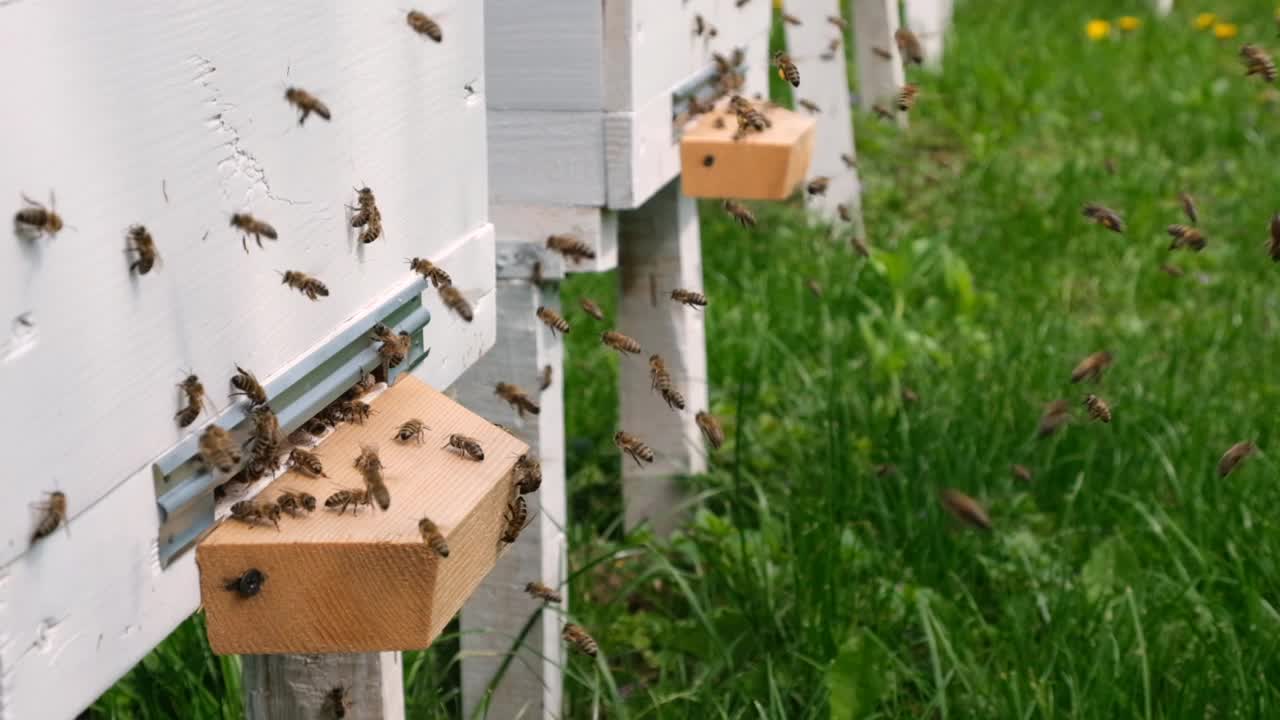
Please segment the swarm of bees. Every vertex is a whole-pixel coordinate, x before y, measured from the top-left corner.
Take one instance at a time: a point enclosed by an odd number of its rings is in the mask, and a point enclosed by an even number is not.
[[[1276,81],[1277,71],[1275,62],[1267,52],[1253,44],[1244,44],[1240,50],[1240,55],[1246,69],[1246,76],[1257,75],[1270,84]]]

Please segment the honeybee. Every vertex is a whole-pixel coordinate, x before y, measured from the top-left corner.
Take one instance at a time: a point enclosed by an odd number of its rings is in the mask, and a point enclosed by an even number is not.
[[[878,478],[884,478],[892,476],[897,473],[896,465],[889,463],[882,463],[874,466],[873,471]]]
[[[251,413],[251,418],[254,428],[253,435],[256,442],[278,443],[281,433],[278,419],[269,406],[263,405],[254,408]]]
[[[242,231],[242,246],[247,255],[248,251],[247,244],[247,237],[253,235],[259,248],[263,248],[262,241],[263,237],[273,240],[278,240],[278,234],[274,227],[258,219],[247,213],[236,213],[231,216],[230,225]]]
[[[909,63],[914,63],[918,65],[923,64],[924,55],[922,46],[917,36],[912,32],[905,28],[900,28],[895,31],[895,40],[900,52]]]
[[[344,514],[347,508],[351,507],[354,515],[358,515],[359,507],[363,505],[372,505],[372,499],[367,490],[363,489],[344,489],[331,494],[325,501],[324,506],[329,509],[338,509],[340,515]]]
[[[518,386],[504,382],[497,382],[494,393],[510,404],[518,413],[523,418],[526,412],[536,415],[540,414],[540,406],[531,400],[525,391]]]
[[[870,252],[869,247],[864,239],[854,235],[851,239],[851,243],[855,252],[863,258],[870,258]]]
[[[830,178],[825,176],[820,176],[810,181],[807,186],[807,194],[821,196],[825,195],[829,187],[830,182]]]
[[[280,493],[276,499],[276,503],[282,512],[286,513],[293,517],[297,517],[304,511],[308,513],[314,512],[317,506],[316,498],[308,493],[289,490]]]
[[[598,646],[595,640],[579,625],[572,623],[566,623],[563,628],[562,634],[563,639],[571,646],[577,650],[593,658],[597,656],[598,652]]]
[[[365,484],[368,497],[375,501],[380,508],[385,511],[389,508],[391,497],[379,467],[368,466],[362,469],[362,474]]]
[[[815,103],[806,99],[796,99],[796,105],[801,108],[812,114],[821,114],[821,107]]]
[[[585,243],[569,235],[550,235],[546,241],[546,247],[560,254],[564,257],[575,262],[583,260],[596,259],[596,252]]]
[[[377,207],[373,193],[369,187],[363,187],[358,190],[357,205],[359,209],[351,218],[351,227],[355,228],[364,227],[359,237],[362,244],[369,244],[382,235],[381,213]]]
[[[525,587],[525,591],[534,598],[553,603],[561,603],[563,599],[561,594],[542,583],[537,581],[529,581]]]
[[[344,686],[340,685],[335,687],[326,693],[322,708],[336,720],[344,720],[347,712],[351,704],[351,700],[347,696],[347,690]]]
[[[655,461],[655,452],[635,436],[623,431],[617,431],[614,437],[615,446],[633,458],[639,467],[643,468],[644,462],[651,463]]]
[[[230,394],[230,398],[242,394],[250,400],[250,407],[265,405],[268,401],[267,394],[264,388],[252,373],[236,365],[237,373],[231,378],[230,385],[238,391]]]
[[[1091,417],[1104,423],[1110,423],[1112,418],[1112,413],[1108,403],[1101,398],[1092,394],[1088,394],[1085,398],[1083,403],[1088,410]]]
[[[757,223],[756,217],[745,205],[733,200],[727,199],[723,201],[723,209],[741,225],[745,227],[754,227]]]
[[[1177,224],[1172,224],[1167,227],[1167,233],[1173,238],[1168,249],[1172,251],[1180,247],[1188,248],[1196,252],[1200,251],[1207,245],[1207,240],[1199,229],[1185,225]]]
[[[827,16],[827,21],[839,29],[843,32],[848,32],[848,22],[843,17],[837,16]]]
[[[1253,75],[1259,75],[1267,82],[1275,82],[1277,75],[1276,64],[1267,52],[1253,44],[1246,44],[1241,47],[1240,54],[1246,68],[1246,77]]]
[[[1123,220],[1119,214],[1112,210],[1100,205],[1091,203],[1085,205],[1083,209],[1083,215],[1104,227],[1117,233],[1123,233],[1125,229]]]
[[[255,568],[251,568],[238,577],[224,581],[224,590],[236,592],[243,598],[253,597],[260,592],[267,578],[266,574]]]
[[[353,462],[353,467],[363,473],[372,470],[381,470],[383,466],[377,446],[368,444],[362,444],[360,453]]]
[[[306,422],[302,429],[311,436],[320,437],[327,431],[328,427],[322,419],[318,417],[314,417]]]
[[[287,466],[305,475],[315,478],[326,477],[321,459],[316,453],[295,447],[290,451],[287,461]]]
[[[485,457],[483,449],[479,442],[473,438],[462,434],[455,433],[450,435],[444,448],[458,450],[466,456],[477,461],[483,461]]]
[[[781,18],[784,23],[794,26],[798,26],[802,25],[802,21],[798,18],[793,15],[783,12],[785,13],[781,13]]]
[[[695,420],[697,425],[712,448],[717,450],[723,445],[725,438],[724,432],[720,423],[716,417],[706,411],[698,411],[695,416]]]
[[[1190,223],[1194,224],[1198,224],[1198,208],[1192,196],[1186,192],[1179,193],[1179,200],[1183,210]]]
[[[419,532],[422,537],[424,542],[438,555],[442,558],[447,558],[449,555],[449,549],[445,538],[435,523],[427,517],[423,517],[419,522],[418,526]]]
[[[530,522],[527,503],[523,495],[517,495],[508,506],[507,512],[504,516],[506,522],[500,538],[503,543],[515,543],[520,533]]]
[[[569,333],[570,329],[570,325],[565,319],[553,310],[544,306],[539,306],[536,311],[537,318],[550,328],[554,334],[557,332]]]
[[[382,338],[378,352],[383,362],[384,376],[388,369],[396,367],[407,359],[412,343],[412,337],[407,331],[403,331],[398,335],[392,335]]]
[[[205,397],[205,389],[195,374],[190,374],[178,385],[186,400],[186,405],[174,415],[180,427],[185,428],[195,421],[202,409]]]
[[[893,112],[879,104],[873,104],[871,110],[879,119],[892,120],[895,116]]]
[[[846,153],[841,155],[841,159],[848,169],[857,169],[857,162],[855,157],[852,154]]]
[[[540,391],[546,391],[551,385],[553,381],[553,370],[552,365],[548,364],[544,366],[544,367],[539,376],[539,385]]]
[[[900,112],[908,112],[915,104],[918,94],[918,87],[914,84],[908,83],[903,85],[896,97],[896,106]]]
[[[346,419],[341,409],[340,402],[336,402],[325,407],[317,417],[324,425],[331,428],[335,428]]]
[[[798,69],[787,54],[783,51],[779,50],[773,55],[773,63],[778,69],[779,77],[785,80],[794,87],[798,88],[800,84],[800,74]]]
[[[603,344],[609,347],[624,353],[638,354],[642,352],[640,344],[635,340],[623,334],[613,331],[607,331],[602,334],[601,339]]]
[[[520,494],[528,494],[536,491],[540,488],[542,481],[542,469],[540,461],[526,454],[517,459],[515,466],[515,483]]]
[[[918,394],[911,387],[903,387],[901,391],[901,398],[904,404],[915,404],[919,402],[920,398]]]
[[[446,285],[438,288],[439,294],[444,305],[455,312],[465,321],[469,323],[473,321],[473,311],[470,304],[459,290],[451,285]]]
[[[1011,471],[1015,478],[1024,482],[1030,482],[1033,478],[1033,473],[1031,469],[1024,465],[1018,464],[1013,464],[1011,467]]]
[[[852,218],[851,211],[848,204],[842,203],[837,205],[837,214],[840,219],[845,222],[852,222]]]
[[[439,288],[443,286],[452,285],[452,280],[448,273],[427,259],[416,257],[408,260],[411,269],[432,282],[434,287]]]
[[[153,238],[149,231],[142,225],[133,225],[127,230],[127,235],[130,246],[127,250],[137,256],[130,266],[130,270],[136,272],[140,275],[144,275],[151,271],[159,260],[159,255]]]
[[[442,43],[443,35],[440,25],[434,20],[422,12],[415,10],[410,10],[406,16],[406,21],[410,28],[420,35],[425,36],[438,43]]]
[[[421,445],[425,440],[425,431],[429,429],[423,421],[417,418],[411,418],[400,425],[397,432],[396,437],[400,442],[406,443],[412,440]]]
[[[823,296],[823,291],[822,286],[818,283],[816,279],[808,278],[805,282],[806,287],[816,298],[821,299]]]
[[[377,377],[361,369],[360,377],[354,385],[346,391],[342,397],[346,400],[356,400],[361,398],[370,392],[378,383]]]
[[[239,521],[253,527],[264,522],[270,522],[279,530],[279,521],[282,511],[276,503],[268,502],[258,503],[252,500],[242,500],[233,504],[230,509],[230,518]]]
[[[309,299],[314,301],[321,297],[329,296],[329,291],[325,285],[317,279],[302,272],[293,270],[280,273],[282,277],[282,283],[298,290]]]
[[[1037,435],[1042,438],[1051,436],[1055,433],[1070,420],[1069,405],[1068,401],[1059,399],[1046,405],[1038,424]]]
[[[705,294],[684,289],[673,289],[670,294],[671,299],[676,302],[694,308],[706,307],[709,304]]]
[[[1219,462],[1218,467],[1218,473],[1220,477],[1225,477],[1235,470],[1235,468],[1247,458],[1256,452],[1257,448],[1253,442],[1247,441],[1235,443],[1224,453]]]
[[[991,531],[992,525],[985,509],[973,498],[957,490],[948,488],[941,491],[940,498],[943,507],[957,519],[979,529]]]
[[[663,359],[659,354],[653,354],[649,361],[652,388],[657,391],[670,408],[681,410],[685,408],[684,396],[674,389],[672,379]]]
[[[315,97],[306,91],[296,87],[289,87],[285,93],[285,99],[291,104],[297,107],[299,111],[299,126],[303,125],[309,114],[314,113],[328,122],[331,118],[330,109]]]
[[[55,196],[50,190],[50,202],[48,207],[22,194],[22,200],[27,207],[22,208],[15,214],[14,219],[15,226],[29,234],[36,236],[45,235],[52,239],[64,228],[64,222],[62,218],[55,210]]]
[[[1185,274],[1183,270],[1177,266],[1165,263],[1159,266],[1159,270],[1172,277],[1176,278],[1181,277]]]
[[[229,432],[217,425],[209,425],[202,434],[198,442],[198,452],[205,463],[223,473],[231,473],[240,462],[242,458],[239,448],[235,445]]]
[[[65,493],[58,491],[47,493],[48,499],[32,506],[41,513],[35,528],[32,533],[30,540],[32,544],[48,536],[57,530],[66,521],[67,507],[67,499]]]
[[[340,407],[346,420],[358,425],[362,425],[370,418],[374,411],[369,404],[359,400],[346,400],[341,403]]]
[[[711,37],[715,36],[716,32],[713,26],[705,20],[701,14],[695,14],[693,31],[695,36],[700,36],[707,34]]]
[[[1112,364],[1113,356],[1107,351],[1100,351],[1091,354],[1081,360],[1071,373],[1071,383],[1078,383],[1087,379],[1097,383],[1100,379],[1103,372]]]
[[[1269,228],[1270,234],[1267,243],[1268,254],[1274,262],[1280,262],[1280,212],[1272,216]]]

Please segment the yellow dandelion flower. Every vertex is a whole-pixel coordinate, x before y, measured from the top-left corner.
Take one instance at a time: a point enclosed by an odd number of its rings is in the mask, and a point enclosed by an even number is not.
[[[1140,28],[1141,24],[1141,20],[1139,18],[1132,16],[1123,16],[1118,19],[1116,23],[1120,30],[1128,32],[1134,31]]]
[[[1213,29],[1213,33],[1216,38],[1225,40],[1235,38],[1238,34],[1238,26],[1233,23],[1219,23],[1214,25]]]
[[[1202,13],[1197,15],[1193,21],[1193,26],[1199,30],[1204,30],[1208,29],[1214,25],[1217,19],[1215,13]]]
[[[1097,41],[1105,38],[1111,33],[1111,24],[1105,20],[1096,19],[1088,22],[1085,29],[1088,38]]]

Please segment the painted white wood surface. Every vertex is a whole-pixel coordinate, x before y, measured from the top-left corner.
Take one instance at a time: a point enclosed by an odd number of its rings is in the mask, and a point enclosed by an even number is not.
[[[545,250],[546,238],[553,234],[563,234],[572,236],[591,247],[597,256],[592,260],[574,261],[566,260],[562,262],[564,272],[604,272],[616,268],[618,260],[617,214],[612,211],[590,206],[571,206],[507,205],[492,204],[490,211],[499,243],[504,246],[526,244],[545,257],[555,255]]]
[[[904,83],[904,72],[901,56],[893,36],[899,25],[899,9],[898,0],[853,0],[856,63],[858,68],[858,94],[860,107],[867,111],[877,104],[897,114],[899,124],[906,124],[905,114],[896,112],[893,100]],[[877,51],[887,52],[890,57],[884,58]]]
[[[282,655],[244,656],[243,668],[246,720],[309,720],[335,716],[334,700],[329,694],[336,688],[343,688],[342,700],[345,720],[401,720],[405,718],[402,659],[399,652],[343,655]]]
[[[944,48],[945,37],[951,22],[953,11],[953,0],[905,0],[904,11],[906,25],[920,40],[924,53],[926,66],[935,68],[940,65]]]
[[[494,677],[539,603],[524,592],[525,584],[535,579],[557,589],[566,579],[567,558],[563,383],[563,339],[534,317],[539,305],[559,309],[559,291],[553,285],[541,290],[526,279],[507,279],[498,281],[497,298],[499,321],[498,339],[493,349],[457,383],[458,400],[490,421],[501,423],[530,445],[542,463],[543,481],[539,490],[525,497],[536,517],[464,606],[461,615],[463,717],[472,717],[476,707],[487,706],[487,718],[557,718],[561,715],[563,684],[561,668],[565,655],[559,635],[563,617],[553,609],[545,610],[522,644],[492,695],[488,692]],[[520,418],[512,407],[493,393],[499,381],[517,384],[540,404],[541,414]],[[547,390],[539,392],[541,374],[545,366],[552,367],[552,381]]]
[[[76,517],[66,531],[60,530],[15,561],[0,567],[0,720],[72,717],[95,700],[200,605],[194,552],[187,552],[166,568],[160,568],[158,546],[159,519],[155,510],[154,479],[149,465],[138,470],[96,504]],[[432,319],[425,332],[433,353],[413,373],[435,387],[446,387],[494,343],[493,228],[487,225],[432,259],[448,269],[473,302],[477,319],[460,334],[448,329],[449,323],[434,291],[424,293],[424,305],[431,309]]]
[[[673,511],[683,498],[676,477],[705,471],[706,456],[694,418],[697,411],[706,409],[708,400],[704,318],[705,312],[715,312],[716,298],[710,298],[710,308],[698,310],[672,302],[669,291],[680,288],[699,292],[703,290],[699,219],[696,201],[681,194],[678,180],[667,185],[638,210],[620,213],[620,298],[617,329],[640,342],[642,355],[622,357],[619,368],[620,427],[655,449],[656,461],[641,468],[625,455],[622,459],[623,487],[626,525],[632,527],[647,519],[660,534],[669,531],[679,519]],[[661,354],[678,390],[686,399],[685,411],[672,411],[651,387],[647,358],[653,353]]]
[[[552,2],[531,2],[527,0],[484,0],[485,18],[486,70],[489,110],[598,111],[604,107],[604,88],[603,3],[599,0],[556,0]]]
[[[809,178],[825,176],[830,178],[830,186],[824,196],[807,195],[807,205],[829,219],[837,218],[837,205],[847,205],[854,220],[854,232],[861,233],[861,186],[857,168],[849,169],[842,156],[856,157],[847,70],[843,52],[846,35],[825,19],[830,16],[840,16],[840,0],[786,0],[785,10],[803,21],[799,26],[785,24],[787,47],[800,72],[802,85],[793,91],[793,97],[815,103],[821,110],[816,116],[815,150],[810,165]],[[841,40],[841,50],[834,60],[823,61],[821,55],[832,39]],[[797,112],[810,113],[797,105]]]

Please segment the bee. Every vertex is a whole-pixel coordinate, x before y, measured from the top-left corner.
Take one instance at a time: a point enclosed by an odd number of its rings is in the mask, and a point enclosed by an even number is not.
[[[557,332],[568,333],[570,330],[570,325],[566,320],[553,310],[544,306],[539,306],[536,311],[537,318],[550,328],[554,334]]]
[[[1259,75],[1267,82],[1275,82],[1277,75],[1276,64],[1267,52],[1253,44],[1246,44],[1241,47],[1240,54],[1246,68],[1246,77],[1253,75]]]
[[[908,112],[915,104],[918,94],[918,87],[914,84],[908,83],[903,85],[896,97],[896,106],[900,112]]]
[[[443,447],[457,450],[461,452],[466,456],[477,461],[483,461],[485,457],[483,449],[479,442],[473,438],[462,434],[450,434],[446,445]]]
[[[520,494],[528,494],[536,491],[540,488],[542,481],[542,469],[540,461],[526,454],[517,459],[515,466],[515,483]]]
[[[366,489],[344,489],[331,494],[325,501],[324,506],[329,509],[338,509],[340,515],[344,514],[347,508],[351,507],[354,515],[358,515],[359,505],[372,505],[372,498]]]
[[[381,342],[378,352],[383,362],[384,376],[388,369],[396,367],[406,360],[412,345],[412,337],[407,331],[403,331],[398,335],[392,335],[380,338]]]
[[[880,119],[891,120],[895,117],[894,113],[883,106],[879,104],[873,104],[871,108],[872,112]]]
[[[435,523],[427,517],[423,517],[418,524],[419,533],[427,545],[442,558],[447,558],[449,555],[449,549],[445,538]]]
[[[263,405],[252,409],[251,418],[254,428],[253,434],[256,442],[273,443],[278,443],[281,433],[278,419],[269,406]]]
[[[957,519],[979,529],[990,531],[993,528],[986,511],[978,501],[964,493],[957,490],[948,488],[941,491],[940,498],[943,507]]]
[[[282,277],[282,283],[298,290],[309,299],[314,301],[321,297],[329,296],[329,291],[325,285],[317,279],[302,272],[293,270],[280,273]]]
[[[905,28],[900,28],[895,31],[894,38],[900,52],[907,61],[918,65],[923,64],[924,57],[923,48],[917,36],[912,32]]]
[[[1033,473],[1031,469],[1026,466],[1019,464],[1013,464],[1011,467],[1011,471],[1015,478],[1024,482],[1030,482],[1033,478]]]
[[[313,436],[318,437],[322,436],[328,430],[328,425],[319,417],[314,417],[307,421],[303,428],[305,432]]]
[[[340,407],[343,413],[345,419],[358,425],[362,425],[370,418],[373,413],[373,409],[369,404],[359,400],[346,400],[341,403]]]
[[[250,401],[250,407],[265,405],[268,401],[267,394],[264,388],[252,373],[236,365],[237,372],[230,380],[230,385],[238,391],[231,393],[230,398],[239,395],[246,396]]]
[[[739,95],[735,95],[730,98],[729,106],[736,114],[739,126],[739,132],[743,134],[747,132],[761,132],[771,127],[772,124],[768,117],[749,101]]]
[[[920,398],[918,394],[912,389],[908,387],[903,387],[901,391],[901,398],[904,404],[914,404],[919,402]]]
[[[1181,277],[1185,274],[1183,270],[1177,266],[1165,263],[1160,265],[1159,270],[1172,277]]]
[[[830,182],[830,178],[825,176],[820,176],[810,181],[807,186],[807,192],[811,195],[821,196],[825,195],[829,187]]]
[[[406,21],[410,28],[420,35],[425,36],[437,43],[442,42],[443,38],[442,30],[439,24],[434,20],[422,12],[415,10],[410,10],[406,16]]]
[[[363,478],[365,482],[367,495],[384,511],[388,510],[391,501],[391,497],[381,472],[380,463],[378,467],[368,466],[362,469]]]
[[[224,581],[224,590],[236,592],[243,598],[253,597],[260,592],[267,578],[266,574],[255,568],[251,568],[238,577]]]
[[[614,443],[618,448],[633,458],[639,467],[643,468],[643,462],[652,463],[656,460],[654,451],[635,436],[623,431],[617,431],[614,437]]]
[[[231,473],[240,462],[242,458],[239,448],[235,445],[229,432],[217,425],[209,425],[201,435],[198,442],[198,450],[203,462],[223,473]]]
[[[742,8],[751,1],[749,0],[736,0],[735,5],[736,8]]]
[[[1037,432],[1038,437],[1045,438],[1053,435],[1070,420],[1069,405],[1068,401],[1059,399],[1046,405],[1039,421]]]
[[[263,248],[262,241],[263,237],[273,240],[278,240],[278,234],[274,227],[258,219],[247,213],[236,213],[231,216],[230,225],[242,231],[242,247],[248,254],[247,241],[248,236],[253,235],[259,248]]]
[[[717,450],[723,445],[725,438],[724,432],[720,423],[715,416],[706,411],[698,411],[695,416],[695,420],[697,425],[712,448]]]
[[[1268,256],[1275,262],[1280,262],[1280,212],[1273,215],[1269,226],[1270,234],[1267,242]]]
[[[341,409],[339,401],[325,407],[317,417],[324,425],[331,428],[335,428],[346,419]]]
[[[30,538],[31,545],[50,535],[66,522],[67,506],[67,499],[65,493],[58,491],[48,493],[48,499],[32,506],[42,513]]]
[[[316,453],[295,447],[290,451],[287,462],[289,467],[296,470],[305,475],[315,478],[326,477],[321,459]]]
[[[852,218],[851,211],[848,204],[842,203],[837,205],[837,214],[840,219],[845,222],[852,222]]]
[[[1110,157],[1104,158],[1104,168],[1108,174],[1113,176],[1117,174],[1118,169],[1115,160]]]
[[[798,88],[800,84],[800,75],[799,70],[787,54],[783,51],[779,50],[773,55],[773,63],[778,69],[779,77],[785,80],[794,87]]]
[[[525,590],[528,594],[535,598],[548,602],[555,603],[561,603],[563,599],[561,594],[540,582],[535,581],[531,581],[526,584]]]
[[[1167,227],[1167,232],[1172,238],[1169,248],[1170,252],[1180,247],[1185,247],[1198,252],[1206,246],[1207,241],[1202,232],[1196,228],[1179,224],[1172,224]]]
[[[525,391],[516,385],[504,382],[498,382],[495,387],[495,394],[507,402],[516,409],[520,417],[524,417],[526,412],[536,415],[540,414],[540,406],[530,399]]]
[[[1218,473],[1220,477],[1225,477],[1235,470],[1238,465],[1258,450],[1256,446],[1253,442],[1245,441],[1232,445],[1222,456],[1218,464]]]
[[[1088,394],[1085,398],[1083,403],[1088,410],[1091,417],[1104,423],[1110,423],[1112,418],[1112,413],[1109,404],[1101,398],[1092,394]]]
[[[805,286],[816,298],[821,299],[823,296],[823,291],[822,286],[818,283],[816,279],[811,278],[806,279]]]
[[[270,502],[257,503],[252,500],[242,500],[233,504],[230,509],[230,517],[252,527],[265,522],[270,522],[279,530],[279,521],[281,514],[281,510],[278,504]]]
[[[426,279],[430,280],[435,288],[439,288],[445,286],[452,285],[452,280],[448,273],[427,259],[415,257],[408,261],[412,271],[416,272]]]
[[[376,240],[382,233],[381,214],[378,208],[373,194],[370,188],[365,187],[358,189],[357,206],[359,210],[351,217],[351,227],[356,228],[361,227],[365,228],[358,237],[363,244],[368,244]]]
[[[848,169],[857,169],[857,162],[855,157],[852,154],[846,153],[841,155],[841,159]]]
[[[1112,210],[1100,205],[1091,203],[1085,205],[1083,209],[1083,215],[1097,223],[1105,228],[1117,233],[1123,233],[1125,229],[1123,220],[1119,214]]]
[[[784,12],[781,14],[781,18],[784,23],[794,26],[798,26],[802,25],[802,21],[798,18],[793,15]]]
[[[130,264],[130,270],[136,272],[140,275],[144,275],[151,271],[159,259],[154,240],[149,231],[143,225],[133,225],[127,230],[127,235],[130,246],[127,251],[136,254],[136,259]]]
[[[306,91],[296,87],[289,87],[285,93],[285,99],[291,104],[297,107],[299,111],[299,125],[302,125],[312,112],[327,121],[331,120],[331,114],[329,108],[315,97]]]
[[[829,23],[833,25],[843,32],[847,32],[849,26],[847,21],[843,17],[837,16],[829,16],[826,18]]]
[[[345,720],[346,713],[352,703],[347,696],[347,689],[340,685],[335,687],[326,693],[322,708],[336,720]]]
[[[186,398],[186,405],[175,414],[175,418],[178,422],[179,426],[184,428],[190,425],[195,421],[202,409],[205,397],[205,389],[195,374],[190,374],[178,386]]]
[[[1102,374],[1112,363],[1113,359],[1111,354],[1107,351],[1099,351],[1089,355],[1079,362],[1071,374],[1071,382],[1075,384],[1087,379],[1097,383],[1100,379]]]
[[[650,357],[651,388],[658,392],[671,409],[685,410],[685,401],[683,395],[674,389],[672,379],[663,359],[660,355],[655,354]]]
[[[553,370],[552,365],[548,364],[544,366],[544,367],[539,376],[539,385],[540,391],[546,391],[551,385],[553,381]]]
[[[590,246],[569,235],[550,235],[546,241],[546,247],[575,262],[596,258],[596,253]]]
[[[1198,224],[1198,208],[1192,196],[1186,192],[1179,193],[1179,200],[1183,210],[1190,223],[1194,224]]]
[[[308,493],[286,490],[276,497],[276,503],[281,511],[295,518],[303,512],[311,513],[315,511],[317,504],[315,497]]]
[[[733,200],[727,199],[723,201],[723,209],[741,225],[745,227],[754,227],[757,223],[756,217],[745,205]]]
[[[55,199],[51,190],[50,195],[50,203],[48,207],[22,194],[22,200],[27,207],[22,208],[15,214],[14,219],[15,226],[30,233],[34,233],[36,238],[44,234],[53,239],[64,228],[64,220],[55,210]]]
[[[598,645],[594,639],[579,625],[572,623],[566,623],[563,628],[562,632],[562,636],[564,640],[577,650],[593,658],[597,656],[598,652]]]
[[[523,495],[517,495],[508,506],[507,512],[504,516],[506,522],[500,538],[503,543],[515,543],[520,533],[530,522],[527,503]]]
[[[693,30],[695,36],[701,36],[705,34],[710,34],[710,36],[714,36],[715,29],[708,23],[705,20],[701,14],[696,14],[694,17],[694,26]]]
[[[473,311],[470,304],[459,290],[451,285],[446,285],[438,288],[441,299],[445,306],[457,313],[463,320],[469,323],[473,321]]]
[[[892,476],[897,473],[896,465],[889,463],[881,463],[883,464],[878,464],[873,468],[875,475],[879,478],[884,478]]]
[[[605,331],[601,337],[602,343],[607,346],[624,353],[638,354],[642,352],[640,344],[634,339],[620,333],[613,331]]]
[[[812,114],[821,114],[821,107],[814,102],[804,99],[796,99],[796,105]]]
[[[400,425],[397,431],[396,438],[401,442],[407,443],[412,440],[421,445],[425,439],[425,431],[429,429],[423,421],[417,418],[411,418]]]
[[[670,296],[673,301],[694,308],[705,307],[709,304],[706,297],[703,293],[682,289],[676,289],[671,291]]]

